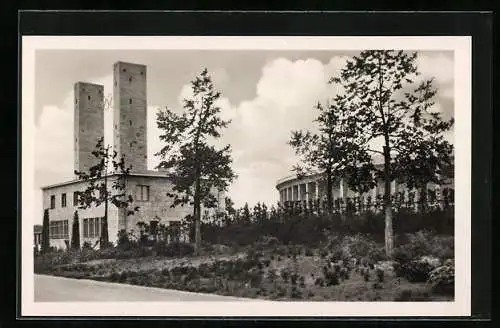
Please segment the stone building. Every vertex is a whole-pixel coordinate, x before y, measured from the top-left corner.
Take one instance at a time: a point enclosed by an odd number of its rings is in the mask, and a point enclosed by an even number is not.
[[[116,208],[112,203],[108,207],[108,230],[110,241],[115,243],[119,230],[137,231],[137,222],[149,223],[153,220],[168,226],[179,225],[181,220],[187,215],[192,213],[192,206],[170,208],[173,201],[167,194],[172,192],[173,186],[163,171],[147,170],[147,106],[146,79],[147,66],[122,62],[116,62],[113,67],[113,126],[114,148],[118,154],[117,158],[124,157],[126,165],[131,167],[130,175],[125,178],[125,193],[133,198],[132,207],[138,206],[140,210],[133,215],[127,216],[125,210]],[[87,182],[79,180],[75,176],[73,180],[42,187],[43,201],[43,209],[49,209],[51,246],[64,247],[71,239],[74,212],[78,210],[80,238],[82,244],[87,241],[93,245],[98,241],[101,234],[101,225],[104,214],[104,204],[86,209],[78,209],[78,192],[85,190]],[[88,172],[88,169],[96,164],[96,157],[91,153],[95,148],[97,141],[104,136],[104,86],[90,83],[78,82],[74,85],[74,170]],[[213,190],[214,194],[219,201],[219,208],[203,209],[204,214],[211,214],[223,208],[224,193]],[[188,240],[188,235],[173,235],[169,240]],[[118,175],[110,173],[108,177],[108,185],[111,186]]]
[[[312,174],[299,178],[295,174],[279,179],[276,184],[276,188],[279,193],[279,202],[282,204],[313,201],[318,200],[325,201],[327,193],[326,181],[321,174]],[[384,194],[384,180],[378,181],[376,186],[368,192],[360,194],[350,189],[347,184],[346,180],[342,177],[338,177],[334,179],[332,192],[333,200],[341,200],[342,204],[346,204],[348,199],[359,198],[362,203],[366,203],[369,197],[372,201]],[[405,184],[394,181],[391,184],[391,195],[398,194],[402,196],[404,201],[408,201],[411,191],[417,200],[419,196],[419,190],[409,190]],[[437,198],[441,197],[442,191],[446,190],[445,193],[454,189],[454,179],[449,177],[444,184],[438,185],[431,183],[427,183],[427,189],[434,191]],[[378,168],[383,169],[380,163]]]

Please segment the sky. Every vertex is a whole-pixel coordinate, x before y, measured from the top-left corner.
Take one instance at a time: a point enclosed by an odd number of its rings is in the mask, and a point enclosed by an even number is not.
[[[251,206],[258,202],[275,205],[279,197],[275,186],[278,179],[292,174],[291,167],[298,162],[292,149],[286,144],[292,130],[311,128],[315,113],[312,107],[319,101],[323,101],[337,92],[326,82],[342,68],[347,58],[358,53],[351,51],[298,51],[170,50],[37,50],[35,58],[35,211],[42,214],[42,195],[39,187],[72,179],[73,165],[73,84],[78,81],[104,84],[105,104],[105,143],[112,143],[112,66],[115,61],[122,61],[147,65],[148,141],[148,168],[153,170],[160,160],[153,155],[162,147],[155,121],[157,109],[167,107],[178,112],[182,110],[182,99],[189,94],[189,83],[206,67],[212,77],[216,88],[223,93],[218,105],[222,108],[221,117],[233,120],[217,144],[232,144],[233,168],[238,176],[227,192],[237,206],[243,206],[246,201]],[[435,77],[435,85],[438,89],[435,107],[446,118],[453,117],[454,99],[454,65],[453,52],[435,51],[419,52],[417,64],[423,78]],[[452,141],[452,130],[447,136]]]

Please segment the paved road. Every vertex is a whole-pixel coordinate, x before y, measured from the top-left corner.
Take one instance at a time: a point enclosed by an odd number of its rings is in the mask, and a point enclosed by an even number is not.
[[[207,294],[202,294],[173,290],[130,285],[80,279],[82,280],[42,275],[35,275],[34,287],[35,291],[35,302],[63,302],[74,301],[78,302],[105,301],[110,301],[114,302],[119,301],[131,302],[146,301],[248,301],[252,301],[252,299],[246,299]]]

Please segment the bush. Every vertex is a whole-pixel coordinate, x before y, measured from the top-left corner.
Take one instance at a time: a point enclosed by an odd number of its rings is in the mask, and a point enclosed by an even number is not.
[[[136,241],[131,240],[130,235],[125,229],[123,229],[118,232],[117,245],[117,247],[121,250],[130,250],[130,249],[138,246]]]
[[[438,294],[449,295],[454,295],[454,282],[455,284],[454,277],[455,279],[454,266],[452,265],[444,265],[437,268],[430,272],[428,282],[432,287],[432,291]]]
[[[324,280],[327,286],[339,285],[339,274],[337,271],[333,270],[330,268],[325,267],[323,268]]]
[[[383,269],[379,268],[376,269],[376,273],[378,281],[378,282],[382,282],[384,281],[384,277],[385,273]]]
[[[428,280],[430,272],[434,269],[429,263],[421,261],[412,261],[399,266],[396,270],[396,274],[398,277],[402,277],[406,278],[409,282],[425,282]]]
[[[161,256],[170,257],[179,257],[190,256],[194,254],[194,246],[188,243],[182,242],[167,243],[163,241],[155,244],[153,248],[157,255]]]
[[[93,248],[90,242],[89,241],[85,241],[82,246],[82,250],[93,250]]]
[[[407,241],[394,249],[394,259],[401,264],[407,263],[425,256],[431,256],[442,260],[454,257],[454,238],[451,236],[440,236],[428,231],[419,231],[419,232],[405,235]]]

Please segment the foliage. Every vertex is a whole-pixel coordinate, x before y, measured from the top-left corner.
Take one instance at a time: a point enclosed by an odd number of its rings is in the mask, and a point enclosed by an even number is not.
[[[78,211],[74,211],[74,217],[72,227],[71,246],[72,249],[76,250],[80,249],[80,237],[79,222]]]
[[[428,282],[432,287],[433,292],[440,294],[453,295],[454,293],[455,275],[454,266],[452,263],[448,263],[439,267],[430,272]]]
[[[406,278],[409,282],[425,282],[428,280],[430,272],[435,268],[429,263],[424,261],[414,260],[398,266],[395,270],[397,276]]]
[[[41,252],[44,253],[48,253],[50,250],[50,239],[49,233],[50,231],[49,210],[45,208],[43,218],[41,246]]]
[[[177,242],[169,243],[162,241],[157,243],[153,246],[153,250],[155,251],[158,256],[175,257],[181,257],[190,256],[194,254],[194,248],[192,244],[181,242]]]
[[[77,208],[86,209],[93,206],[98,207],[104,203],[105,211],[102,222],[100,239],[102,248],[109,246],[108,223],[108,204],[110,203],[118,208],[122,208],[126,210],[127,215],[132,215],[139,210],[138,205],[132,209],[128,207],[133,203],[133,199],[131,195],[126,196],[125,189],[125,181],[130,172],[131,167],[126,167],[125,161],[123,156],[117,160],[118,153],[112,149],[111,145],[104,145],[104,137],[100,137],[92,154],[97,159],[97,164],[89,168],[88,172],[80,172],[75,170],[75,174],[79,180],[87,182],[87,186],[85,190],[78,193],[79,204]],[[110,171],[118,176],[111,183],[109,180]]]
[[[215,90],[209,72],[205,69],[191,82],[192,96],[184,99],[184,112],[180,115],[167,108],[157,113],[157,126],[162,132],[159,139],[165,143],[158,155],[162,160],[158,167],[168,170],[167,174],[171,179],[174,186],[173,193],[168,194],[174,199],[172,206],[188,204],[193,205],[193,215],[195,226],[195,253],[199,252],[201,245],[201,237],[200,226],[202,205],[209,208],[217,206],[217,200],[212,193],[212,189],[225,190],[236,176],[231,167],[232,162],[230,144],[220,149],[209,144],[211,140],[220,138],[222,129],[226,128],[230,122],[222,120],[219,116],[221,109],[218,104],[221,93]]]
[[[326,106],[318,103],[314,109],[318,111],[318,116],[314,121],[318,126],[318,133],[314,133],[310,131],[292,131],[291,139],[287,142],[295,151],[300,158],[301,163],[293,167],[299,178],[307,174],[316,173],[321,173],[326,181],[327,201],[327,213],[332,213],[333,209],[333,197],[332,193],[335,177],[342,176],[353,162],[366,161],[367,153],[356,144],[356,127],[353,117],[349,116],[343,103],[345,98],[337,96]],[[363,165],[362,172],[368,172]]]
[[[349,185],[355,188],[380,178],[385,182],[384,201],[386,228],[386,254],[393,255],[392,209],[390,189],[390,182],[396,179],[407,184],[409,188],[420,187],[429,181],[438,183],[444,178],[443,174],[451,165],[452,145],[444,139],[444,135],[453,125],[453,119],[445,122],[434,106],[434,98],[437,92],[433,85],[433,80],[418,81],[420,74],[417,67],[417,54],[390,50],[366,50],[350,59],[337,77],[332,78],[331,82],[341,88],[344,94],[342,107],[347,108],[356,132],[356,144],[363,153],[369,152],[383,156],[384,170],[374,169],[373,156],[364,157],[362,162],[347,168],[350,172],[347,176]],[[373,149],[374,140],[383,140],[381,149]]]
[[[450,236],[441,236],[425,230],[421,230],[411,234],[406,234],[406,240],[403,240],[403,244],[397,247],[394,252],[394,259],[401,264],[404,264],[415,259],[419,259],[424,256],[433,256],[443,261],[454,257],[454,238]]]

